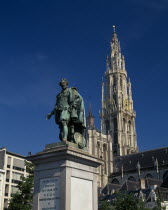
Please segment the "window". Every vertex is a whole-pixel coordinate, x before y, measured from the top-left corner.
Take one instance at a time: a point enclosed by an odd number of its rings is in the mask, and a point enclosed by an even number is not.
[[[11,157],[8,157],[7,160],[7,167],[9,168],[10,168],[11,162]],[[9,166],[10,167],[8,167],[8,166]]]
[[[144,177],[147,178],[153,178],[153,176],[149,173]]]
[[[128,181],[136,181],[136,179],[132,176],[131,175],[128,179]]]
[[[117,150],[114,150],[113,153],[114,156],[117,156]]]
[[[19,160],[21,159],[14,158],[13,161],[13,169],[21,171],[24,171],[25,163],[25,161],[23,160]]]
[[[128,131],[131,135],[131,121],[129,121],[128,124]]]
[[[118,179],[114,178],[111,183],[114,184],[119,184],[119,183]]]
[[[7,209],[8,203],[8,199],[4,199],[4,209]]]
[[[9,185],[7,183],[5,186],[5,196],[8,196],[9,190]]]
[[[18,192],[18,188],[15,186],[11,186],[11,195],[16,194],[14,193]]]
[[[123,132],[127,131],[126,130],[126,121],[123,117]]]
[[[121,91],[123,87],[122,78],[122,77],[120,77],[120,83]]]
[[[118,128],[117,119],[115,118],[113,119],[114,133],[114,144],[118,144],[118,134],[117,131],[118,133]]]
[[[132,141],[131,136],[132,132],[131,125],[131,121],[129,121],[128,124],[128,132],[130,144],[131,147],[132,145]]]
[[[12,183],[19,183],[19,182],[21,178],[21,174],[14,172],[12,174]]]
[[[97,155],[99,159],[100,156],[100,142],[97,142]]]

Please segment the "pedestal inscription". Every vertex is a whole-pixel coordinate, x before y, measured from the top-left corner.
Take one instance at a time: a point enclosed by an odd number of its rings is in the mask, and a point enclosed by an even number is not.
[[[40,179],[40,186],[39,203],[39,210],[60,210],[60,178],[58,177],[51,177],[53,178],[48,178]]]

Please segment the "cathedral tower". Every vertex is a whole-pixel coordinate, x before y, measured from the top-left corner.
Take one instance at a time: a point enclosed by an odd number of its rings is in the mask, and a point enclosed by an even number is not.
[[[120,43],[117,37],[115,26],[112,39],[111,44],[110,56],[106,58],[106,64],[105,81],[102,81],[102,100],[101,123],[101,132],[104,134],[110,134],[112,139],[112,143],[113,147],[112,148],[114,156],[120,155],[125,155],[137,152],[138,150],[136,137],[135,120],[136,115],[133,108],[133,104],[131,84],[130,80],[128,80],[127,76],[127,72],[125,68],[125,61],[124,57],[121,53]]]

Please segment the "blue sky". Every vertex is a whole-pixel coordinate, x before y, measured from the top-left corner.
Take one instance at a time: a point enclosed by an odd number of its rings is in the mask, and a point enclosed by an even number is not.
[[[116,1],[106,0],[64,0],[60,1],[52,0],[6,0],[0,2],[0,110],[1,115],[0,120],[0,147],[6,146],[8,150],[25,155],[30,151],[34,153],[41,151],[47,143],[58,141],[58,129],[53,120],[45,121],[45,115],[52,110],[55,100],[55,96],[60,90],[58,83],[62,77],[66,77],[69,81],[70,86],[76,86],[83,97],[85,102],[86,110],[90,101],[91,101],[97,127],[101,127],[98,112],[100,108],[101,92],[101,79],[104,74],[105,68],[105,60],[106,56],[109,52],[109,42],[112,36],[112,25],[116,24],[118,37],[121,43],[122,52],[125,56],[128,75],[131,79],[133,90],[134,107],[137,114],[136,123],[138,139],[138,143],[140,151],[152,149],[165,146],[168,146],[167,120],[168,114],[167,80],[168,76],[168,1],[166,0],[143,0],[139,1],[135,0],[120,0]]]

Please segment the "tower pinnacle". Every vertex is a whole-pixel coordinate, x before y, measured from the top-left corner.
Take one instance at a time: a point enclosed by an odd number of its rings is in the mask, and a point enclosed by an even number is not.
[[[93,128],[94,126],[94,117],[92,113],[92,109],[91,104],[90,102],[89,107],[88,116],[86,117],[87,123],[87,127],[89,128]]]
[[[116,27],[117,26],[113,25],[113,31],[116,32]]]
[[[92,106],[90,102],[89,104],[89,110],[88,115],[89,117],[93,117],[92,112]]]
[[[109,59],[107,56],[106,63],[107,67],[106,65],[107,72],[108,71],[110,72],[108,67],[110,66],[110,69],[113,71],[111,72],[116,72],[121,70],[122,71],[126,73],[125,68],[125,62],[124,57],[121,52],[120,42],[119,42],[116,31],[116,27],[117,26],[113,25],[113,34],[111,44],[111,49]]]

